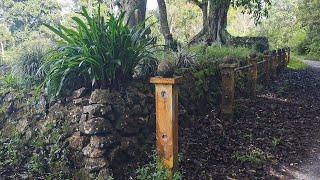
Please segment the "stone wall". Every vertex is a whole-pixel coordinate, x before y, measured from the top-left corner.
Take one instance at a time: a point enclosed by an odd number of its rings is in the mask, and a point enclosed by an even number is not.
[[[124,92],[105,89],[98,89],[92,92],[90,97],[82,97],[84,89],[80,89],[75,92],[73,98],[74,102],[84,105],[78,130],[70,139],[71,145],[73,148],[82,152],[85,158],[85,168],[91,173],[95,173],[102,174],[104,177],[111,173],[110,168],[116,167],[130,160],[139,150],[139,146],[145,145],[146,141],[154,143],[155,119],[154,97],[151,86],[140,83],[137,83],[127,88]]]
[[[67,155],[71,165],[69,168],[76,173],[80,171],[88,175],[98,175],[100,178],[112,175],[114,170],[121,172],[123,167],[127,165],[141,155],[146,148],[149,154],[155,145],[155,109],[154,86],[147,82],[143,82],[134,81],[122,90],[99,89],[92,92],[86,88],[82,88],[75,91],[72,96],[51,103],[47,103],[43,94],[38,103],[34,102],[34,92],[17,90],[15,91],[0,93],[0,128],[2,137],[10,137],[12,133],[12,129],[17,129],[27,143],[42,139],[53,138],[44,144],[45,147],[39,147],[40,151],[44,150],[48,151],[56,145],[64,151],[63,148],[67,147],[69,153]],[[187,123],[192,115],[204,107],[198,107],[191,97],[196,97],[197,93],[194,90],[194,79],[188,77],[185,84],[181,86],[180,91],[181,91],[179,103],[179,119],[180,123]],[[132,172],[138,167],[129,167]],[[51,131],[55,132],[54,136]],[[46,157],[47,153],[43,152]],[[27,152],[26,156],[30,156]]]

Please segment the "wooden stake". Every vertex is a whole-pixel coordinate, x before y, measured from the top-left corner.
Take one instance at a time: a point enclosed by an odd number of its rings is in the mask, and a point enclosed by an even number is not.
[[[172,175],[178,166],[178,92],[179,90],[177,84],[181,83],[182,79],[181,77],[173,78],[169,78],[155,77],[150,80],[151,83],[155,84],[156,109],[156,135],[157,143],[156,141],[157,148],[157,152],[160,158],[164,164]]]
[[[251,54],[249,60],[252,66],[251,65],[250,72],[250,94],[252,98],[255,98],[256,94],[257,80],[258,75],[257,64],[258,58],[256,54],[252,54],[252,56]]]
[[[277,52],[277,73],[279,73],[281,71],[282,67],[282,54],[281,49],[278,49]]]
[[[234,108],[234,104],[235,84],[235,71],[234,71],[237,65],[235,64],[221,64],[220,67],[221,76],[222,84],[222,96],[221,101],[222,99],[221,106],[221,116],[223,120],[230,121],[233,119]]]
[[[273,50],[272,53],[271,65],[271,69],[272,75],[271,75],[273,80],[275,80],[277,76],[277,59],[278,59],[277,55],[277,51],[275,50]]]
[[[264,55],[263,59],[267,62],[264,63],[264,67],[266,82],[270,82],[270,55],[268,51],[266,51],[265,50]]]
[[[291,50],[289,46],[288,49],[288,55],[287,59],[288,57],[287,62],[287,66],[290,62],[290,60],[291,56],[290,58],[291,52]]]

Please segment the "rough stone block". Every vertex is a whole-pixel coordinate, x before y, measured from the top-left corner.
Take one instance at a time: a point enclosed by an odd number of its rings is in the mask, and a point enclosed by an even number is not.
[[[90,135],[107,134],[112,132],[113,130],[113,128],[109,121],[103,118],[93,118],[86,121],[81,121],[80,130],[85,134]]]
[[[85,168],[90,172],[96,172],[104,168],[109,166],[108,161],[104,158],[87,158],[85,161]]]
[[[108,148],[113,145],[119,142],[120,142],[119,138],[118,138],[113,135],[109,135],[107,136],[92,136],[90,140],[90,144],[95,148],[104,149]]]

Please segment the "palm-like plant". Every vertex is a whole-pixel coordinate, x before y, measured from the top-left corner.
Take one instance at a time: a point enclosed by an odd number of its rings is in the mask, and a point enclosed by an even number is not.
[[[125,22],[123,13],[117,16],[113,14],[109,13],[106,19],[102,16],[101,17],[100,6],[97,14],[91,17],[84,7],[80,14],[82,18],[76,17],[72,18],[76,25],[76,28],[68,28],[61,25],[57,28],[47,25],[46,26],[56,34],[61,37],[62,40],[58,42],[58,46],[46,56],[43,68],[47,70],[46,78],[43,85],[47,86],[49,96],[53,97],[58,95],[67,80],[74,77],[80,76],[88,77],[95,88],[117,87],[122,83],[131,79],[134,72],[134,68],[138,65],[141,60],[152,59],[153,49],[152,39],[146,39],[145,34],[148,27],[138,26],[130,29]]]

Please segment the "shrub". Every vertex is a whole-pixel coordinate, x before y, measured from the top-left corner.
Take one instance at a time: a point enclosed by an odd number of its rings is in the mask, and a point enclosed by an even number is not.
[[[10,73],[11,74],[5,75],[0,77],[0,87],[8,88],[12,88],[14,89],[19,87],[19,85],[20,85],[18,80],[14,74]]]
[[[19,53],[15,63],[13,67],[13,73],[28,86],[39,83],[43,80],[44,76],[44,72],[40,71],[38,72],[39,69],[42,64],[43,57],[44,57],[49,48],[49,41],[38,40],[36,41],[26,43],[20,47]]]
[[[154,155],[153,160],[152,162],[142,167],[137,170],[137,179],[140,180],[165,180],[170,179],[169,171],[167,170],[161,162],[161,161],[158,157]],[[175,180],[181,180],[182,178],[182,177],[181,173],[177,172],[176,171],[173,175],[172,179]]]
[[[243,60],[247,58],[253,52],[251,49],[238,47],[237,48],[233,47],[219,46],[211,46],[207,48],[207,55],[209,60],[220,60],[224,58],[225,56],[229,56],[235,58]]]
[[[42,68],[48,71],[43,85],[47,86],[49,98],[59,95],[62,88],[67,80],[80,76],[88,77],[94,88],[99,88],[118,87],[125,82],[131,79],[134,73],[135,67],[143,60],[152,59],[153,48],[152,39],[145,38],[145,33],[148,27],[144,28],[142,25],[131,29],[124,22],[124,13],[121,13],[119,16],[109,13],[106,19],[100,14],[100,6],[97,14],[90,16],[85,8],[82,7],[81,18],[77,17],[72,18],[76,25],[75,28],[68,28],[61,25],[57,28],[47,25],[45,25],[62,39],[58,44],[57,48],[49,53],[46,57],[45,63]]]

